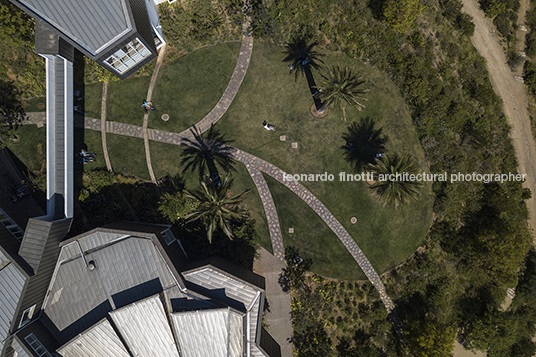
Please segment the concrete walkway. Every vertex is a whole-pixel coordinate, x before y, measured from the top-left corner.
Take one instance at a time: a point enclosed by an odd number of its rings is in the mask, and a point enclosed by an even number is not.
[[[291,309],[291,300],[289,291],[285,292],[279,283],[279,277],[283,274],[283,270],[287,265],[263,248],[258,250],[259,257],[254,262],[253,271],[265,277],[266,285],[266,298],[269,308],[265,316],[265,320],[268,325],[267,330],[274,339],[280,344],[283,357],[292,357],[292,343],[289,341],[292,336],[292,325],[290,313]]]

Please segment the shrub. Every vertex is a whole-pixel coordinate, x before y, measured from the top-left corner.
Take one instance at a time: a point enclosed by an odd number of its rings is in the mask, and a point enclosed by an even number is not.
[[[505,13],[502,13],[495,17],[493,21],[499,32],[503,37],[507,37],[510,34],[511,28],[510,20],[507,17]]]
[[[532,57],[536,56],[536,33],[535,31],[531,31],[526,35],[525,39],[525,43],[526,47],[525,51],[527,56]]]

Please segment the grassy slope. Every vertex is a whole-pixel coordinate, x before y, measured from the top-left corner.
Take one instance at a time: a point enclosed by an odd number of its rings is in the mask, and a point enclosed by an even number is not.
[[[404,261],[421,243],[431,222],[431,188],[428,184],[423,191],[420,200],[398,209],[381,207],[373,200],[364,183],[340,183],[337,178],[338,172],[351,172],[350,165],[342,159],[344,151],[340,148],[344,143],[341,135],[351,121],[367,116],[374,118],[388,136],[388,152],[410,153],[417,158],[421,167],[426,170],[424,156],[413,128],[408,110],[397,89],[387,76],[359,62],[340,54],[328,54],[323,59],[327,65],[337,64],[354,66],[366,73],[368,93],[367,107],[362,113],[347,107],[347,123],[341,120],[342,114],[334,109],[326,118],[316,119],[311,116],[310,109],[312,102],[305,77],[295,82],[293,76],[289,76],[286,64],[281,62],[284,57],[281,51],[256,43],[246,78],[233,104],[217,127],[231,139],[235,140],[234,145],[275,164],[288,173],[333,173],[336,177],[335,182],[305,182],[304,185],[314,193],[340,221],[354,238],[377,270],[383,272]],[[274,133],[263,129],[261,124],[264,119],[278,128]],[[352,225],[349,219],[354,216],[358,218],[358,224]],[[299,149],[291,149],[291,142],[299,142]],[[286,142],[279,141],[279,135],[286,135]],[[320,78],[319,73],[314,73],[316,81]]]
[[[293,246],[299,248],[301,257],[312,260],[311,270],[316,273],[328,277],[350,280],[357,280],[366,279],[366,277],[350,254],[338,238],[312,209],[303,201],[286,187],[269,176],[264,175],[272,194],[279,218],[285,247]],[[289,233],[289,228],[294,228],[294,233]]]

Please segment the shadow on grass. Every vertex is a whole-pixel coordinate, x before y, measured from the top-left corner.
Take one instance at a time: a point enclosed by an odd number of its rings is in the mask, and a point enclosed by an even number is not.
[[[367,117],[358,122],[354,122],[347,127],[347,132],[342,135],[342,137],[347,143],[341,148],[345,150],[345,160],[350,163],[356,172],[360,171],[368,164],[373,164],[378,154],[383,154],[385,150],[385,145],[388,139],[383,133],[383,128],[376,129],[373,119]]]
[[[184,139],[186,147],[183,151],[181,165],[183,165],[183,172],[190,171],[198,171],[199,178],[203,177],[205,168],[208,169],[211,178],[216,177],[220,177],[217,166],[222,168],[226,172],[236,171],[234,167],[235,162],[230,156],[230,152],[231,148],[225,145],[233,142],[224,138],[225,136],[212,126],[204,136],[196,126],[189,131],[194,137]]]

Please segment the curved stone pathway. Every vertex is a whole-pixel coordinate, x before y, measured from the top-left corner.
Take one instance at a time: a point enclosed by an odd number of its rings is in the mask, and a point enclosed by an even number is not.
[[[277,212],[270,190],[260,170],[253,166],[249,166],[245,165],[257,189],[262,202],[267,220],[274,256],[283,261],[285,260],[285,254],[281,230]]]
[[[239,56],[231,78],[224,92],[215,107],[200,121],[194,126],[202,133],[206,131],[213,125],[218,122],[228,109],[235,97],[247,72],[253,48],[253,39],[249,34],[244,34],[243,37]],[[191,128],[188,128],[179,134],[185,137],[191,137]]]
[[[145,149],[146,159],[147,164],[150,177],[153,184],[157,184],[152,165],[148,133],[148,122],[150,110],[145,112],[143,122],[143,130],[142,128]],[[147,95],[146,101],[149,102],[152,100],[152,95],[158,74],[163,62],[167,46],[165,43],[160,49],[158,57],[150,82]]]
[[[105,160],[106,166],[108,171],[112,172],[113,170],[109,156],[107,144],[106,131],[107,103],[108,80],[107,82],[103,82],[102,94],[101,105],[101,138],[103,151],[103,155]]]

